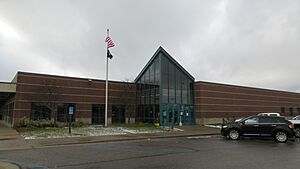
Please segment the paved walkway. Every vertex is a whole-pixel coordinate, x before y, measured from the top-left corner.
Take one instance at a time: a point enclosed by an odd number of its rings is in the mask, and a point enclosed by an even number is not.
[[[30,148],[31,146],[27,144],[22,136],[20,136],[18,132],[13,128],[5,126],[1,124],[0,125],[0,150],[17,149],[23,149]]]
[[[0,123],[0,150],[19,149],[26,149],[31,147],[31,146],[27,144],[23,138],[19,134],[16,130],[10,127],[8,127]],[[19,169],[20,167],[10,162],[4,161],[0,161],[0,169]]]
[[[8,127],[0,123],[0,140],[9,140],[18,138],[19,136],[18,132],[14,129],[10,127]]]

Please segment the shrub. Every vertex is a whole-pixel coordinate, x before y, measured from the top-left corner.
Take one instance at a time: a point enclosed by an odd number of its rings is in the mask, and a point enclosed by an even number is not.
[[[19,122],[19,127],[28,127],[39,128],[54,127],[63,128],[61,127],[66,127],[69,125],[66,121],[66,123],[60,122],[56,122],[56,124],[55,126],[54,120],[45,119],[37,120],[29,120],[31,119],[25,116],[21,118]],[[72,122],[71,125],[73,127],[81,127],[87,125],[84,122],[80,121],[74,121],[76,122]]]
[[[40,119],[42,120],[33,121],[35,122],[35,126],[32,127],[43,127],[41,128],[50,127],[54,127],[54,121],[52,120],[44,119]]]
[[[68,126],[68,124],[63,122],[56,122],[56,127],[60,128]]]
[[[80,121],[74,121],[76,122],[72,122],[71,125],[73,127],[81,127],[86,125],[84,122]]]
[[[234,122],[236,119],[237,118],[233,116],[231,117],[228,116],[222,119],[222,123],[225,124],[232,122]]]
[[[41,128],[50,127],[55,127],[54,122],[55,121],[47,119],[35,120],[29,120],[31,119],[25,116],[21,118],[19,122],[19,126],[22,127],[43,127]]]
[[[22,127],[28,127],[30,123],[30,119],[27,117],[26,116],[22,117],[19,121],[19,126]]]

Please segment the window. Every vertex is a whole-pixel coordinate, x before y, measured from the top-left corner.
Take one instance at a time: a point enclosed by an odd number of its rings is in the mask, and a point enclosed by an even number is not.
[[[155,90],[155,104],[159,104],[159,98],[160,94],[159,91],[160,93],[159,88],[158,88],[156,89]]]
[[[6,104],[1,107],[0,106],[1,110],[0,109],[1,113],[2,118],[1,116],[2,119],[0,120],[3,120],[11,124],[12,124],[13,114],[14,107],[14,103],[9,103],[11,104]]]
[[[92,124],[104,124],[105,122],[105,105],[103,104],[93,104],[92,107]]]
[[[50,121],[51,117],[51,110],[48,105],[47,103],[42,103],[36,102],[31,104],[31,108],[30,119],[33,120],[49,119]]]
[[[162,89],[162,102],[164,103],[168,103],[168,89]]]
[[[180,70],[176,69],[176,103],[181,104],[181,74]]]
[[[63,104],[59,104],[57,107],[57,121],[62,122],[67,122],[69,121],[69,117],[71,117],[71,121],[73,122],[75,121],[76,109],[76,105],[71,103],[65,103]],[[74,115],[69,115],[68,112],[69,107],[74,107],[75,109],[74,113],[72,114]]]
[[[149,77],[150,79],[149,72],[150,72],[149,69],[147,69],[144,76],[145,80],[144,78],[145,86],[145,90],[148,90],[150,85],[149,84]]]
[[[162,87],[161,85],[162,91],[162,102],[164,103],[168,103],[169,101],[169,84],[168,75],[169,77],[168,71],[169,63],[165,57],[162,57],[162,82],[161,80]]]
[[[189,81],[189,87],[190,91],[189,92],[190,96],[189,94],[190,99],[189,100],[189,104],[194,104],[194,84],[190,79]]]
[[[294,116],[293,108],[291,106],[289,109],[290,113],[290,116]]]
[[[155,77],[155,84],[156,86],[159,85],[160,78],[159,65],[159,59],[155,59],[154,62],[154,67],[155,71],[154,69]]]
[[[265,117],[260,117],[259,122],[260,123],[272,123],[277,122],[279,121],[275,118]]]
[[[253,117],[251,118],[250,118],[246,120],[245,121],[246,126],[247,125],[254,124],[258,123],[258,117]]]
[[[285,113],[285,108],[283,107],[281,107],[281,114],[284,115]]]
[[[154,78],[154,72],[155,74],[154,69],[154,64],[152,64],[149,68],[149,79],[150,89],[154,88],[155,79]]]
[[[125,123],[125,105],[112,105],[112,123]]]
[[[188,98],[187,100],[188,94],[187,83],[187,79],[186,78],[182,78],[182,82],[181,80],[182,84],[182,104],[187,104],[188,102]]]

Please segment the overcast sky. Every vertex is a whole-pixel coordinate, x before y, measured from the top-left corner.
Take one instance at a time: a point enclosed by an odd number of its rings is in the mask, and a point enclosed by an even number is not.
[[[111,51],[115,57],[109,62],[109,79],[116,80],[134,79],[160,45],[167,51],[188,71],[198,80],[265,88],[294,91],[300,91],[300,1],[265,0],[235,0],[225,1],[209,0],[205,1],[201,0],[116,0],[28,0],[24,1],[8,0],[0,0],[0,81],[11,81],[17,71],[25,71],[61,75],[105,79],[106,47],[104,41],[106,34],[106,29],[109,28],[111,37],[116,45]]]

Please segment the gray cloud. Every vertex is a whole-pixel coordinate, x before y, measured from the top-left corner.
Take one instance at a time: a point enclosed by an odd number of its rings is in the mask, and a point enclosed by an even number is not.
[[[299,76],[300,70],[298,65],[300,61],[298,45],[300,41],[300,3],[296,1],[243,1],[239,0],[233,1],[203,1],[193,0],[189,1],[169,0],[161,1],[157,0],[147,1],[143,0],[111,1],[82,0],[74,1],[14,1],[0,1],[0,81],[10,81],[18,70],[84,77],[105,78],[105,66],[106,52],[104,40],[106,36],[106,29],[110,28],[112,37],[116,45],[111,51],[115,57],[110,62],[110,79],[123,80],[127,78],[133,80],[159,46],[162,46],[198,80],[208,81],[295,91],[300,91]]]

